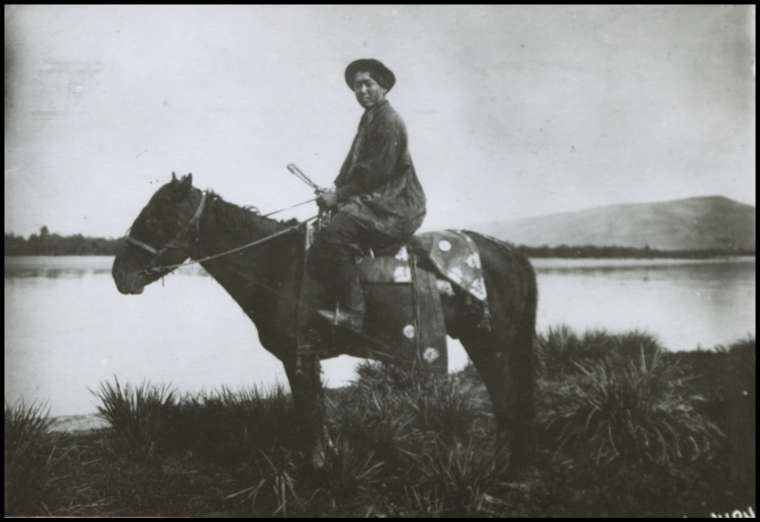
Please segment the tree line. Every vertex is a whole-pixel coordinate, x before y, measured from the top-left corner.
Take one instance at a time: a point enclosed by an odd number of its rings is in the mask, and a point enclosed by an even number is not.
[[[38,234],[32,234],[27,238],[5,233],[4,250],[6,256],[16,256],[25,255],[29,256],[42,255],[114,255],[123,243],[123,239],[116,239],[84,236],[80,234],[64,236],[55,233],[51,234],[46,226],[42,226]]]
[[[48,227],[42,226],[38,234],[33,234],[26,238],[12,234],[5,233],[5,256],[25,255],[115,255],[123,243],[123,238],[116,239],[84,236],[80,234],[65,236],[49,232]],[[592,245],[576,246],[563,245],[555,246],[528,246],[520,245],[516,248],[529,257],[538,258],[554,257],[563,258],[702,258],[731,255],[755,255],[755,250],[729,250],[725,249],[697,250],[659,250],[648,247],[641,248],[614,246],[596,246]]]
[[[695,259],[725,256],[736,256],[755,255],[755,250],[721,249],[687,250],[661,250],[653,249],[648,246],[643,248],[616,246],[604,246],[586,245],[576,246],[564,245],[552,246],[544,245],[535,247],[520,245],[518,249],[529,257],[538,258],[556,257],[561,258],[648,258]]]

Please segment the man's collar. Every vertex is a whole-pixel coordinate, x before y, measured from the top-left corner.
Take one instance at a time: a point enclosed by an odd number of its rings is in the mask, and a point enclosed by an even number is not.
[[[365,113],[371,113],[375,111],[379,108],[387,105],[388,103],[388,99],[384,99],[381,101],[369,108],[365,109]]]

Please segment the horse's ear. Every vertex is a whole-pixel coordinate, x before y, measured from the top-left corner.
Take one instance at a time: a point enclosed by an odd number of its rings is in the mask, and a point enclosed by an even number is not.
[[[172,177],[171,181],[172,183],[176,183],[177,181],[176,175],[174,171],[172,171]]]
[[[188,189],[193,186],[192,185],[192,175],[193,174],[189,173],[187,175],[182,178],[182,186],[184,189]]]

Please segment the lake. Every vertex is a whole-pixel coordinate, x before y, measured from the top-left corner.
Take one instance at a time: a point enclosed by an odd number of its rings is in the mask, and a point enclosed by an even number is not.
[[[88,390],[115,376],[123,383],[170,383],[183,392],[219,389],[222,385],[237,389],[253,385],[288,384],[281,363],[259,345],[256,329],[230,297],[198,266],[188,267],[147,288],[141,296],[119,295],[110,276],[112,257],[5,257],[5,401],[47,401],[53,416],[94,413],[96,401]],[[613,332],[637,329],[653,333],[669,350],[684,350],[726,344],[755,333],[755,258],[751,257],[707,260],[533,259],[539,286],[538,332],[564,323],[579,332],[601,327]],[[358,358],[341,357],[323,362],[325,379],[329,386],[339,386],[351,381]],[[450,340],[450,371],[461,369],[468,360],[460,343]]]

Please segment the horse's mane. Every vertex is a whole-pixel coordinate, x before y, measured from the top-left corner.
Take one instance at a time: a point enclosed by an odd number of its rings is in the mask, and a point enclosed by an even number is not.
[[[298,219],[293,218],[286,220],[280,220],[262,216],[258,208],[242,206],[227,201],[217,193],[212,190],[207,190],[208,208],[213,208],[216,216],[227,227],[233,227],[242,230],[262,230],[266,233],[274,233],[288,226],[292,226],[299,223]]]
[[[238,205],[227,201],[217,193],[210,189],[206,193],[206,209],[204,214],[212,214],[217,232],[228,231],[244,237],[252,237],[277,233],[285,228],[299,223],[297,219],[281,220],[273,219],[262,215],[255,207]],[[161,219],[166,217],[166,204],[174,204],[177,197],[173,195],[177,186],[175,181],[160,188],[151,198],[147,205],[143,208],[133,224],[127,230],[126,234],[130,235],[137,227],[143,232],[147,231],[146,219],[148,210],[152,209],[153,217]]]

